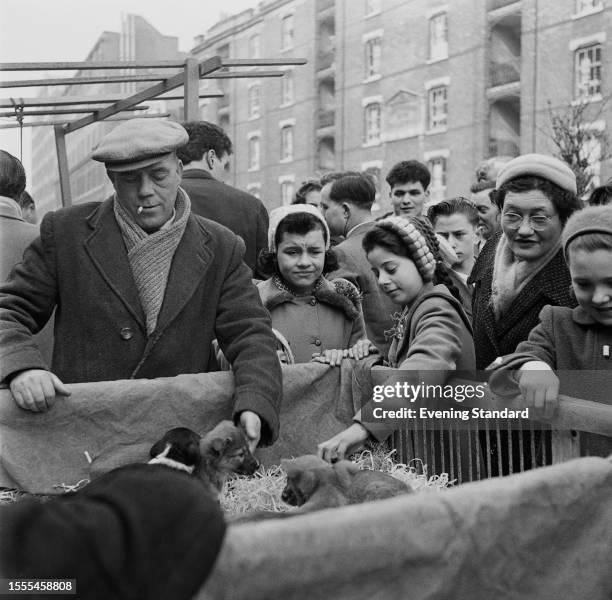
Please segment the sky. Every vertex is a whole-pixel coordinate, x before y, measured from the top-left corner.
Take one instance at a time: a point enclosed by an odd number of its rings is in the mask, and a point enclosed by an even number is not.
[[[204,32],[222,18],[256,6],[259,0],[224,0],[220,2],[209,0],[175,0],[163,2],[155,0],[0,0],[0,62],[81,61],[85,58],[103,31],[121,31],[121,13],[128,13],[141,15],[162,34],[179,37],[179,49],[186,52],[194,47],[193,38]],[[19,129],[9,130],[0,130],[0,148],[20,157]],[[0,98],[36,96],[36,88],[7,88],[0,91]],[[42,76],[42,72],[0,72],[0,80],[34,79]],[[24,127],[24,151],[23,160],[27,175],[30,171],[30,130]],[[49,74],[56,78],[68,76],[70,72],[57,71]],[[0,118],[0,123],[15,122],[11,119]]]

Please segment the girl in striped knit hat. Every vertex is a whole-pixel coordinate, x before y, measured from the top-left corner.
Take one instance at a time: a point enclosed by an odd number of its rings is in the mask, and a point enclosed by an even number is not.
[[[451,280],[441,259],[438,241],[429,221],[422,217],[390,217],[378,222],[376,227],[363,238],[363,247],[381,288],[400,309],[394,318],[395,326],[389,333],[392,338],[388,362],[389,371],[386,376],[386,384],[396,381],[418,384],[444,385],[454,370],[472,371],[475,367],[474,349],[471,326],[458,298],[458,293]],[[354,422],[350,427],[319,446],[319,455],[326,460],[333,461],[353,452],[369,438],[383,440],[398,427],[406,424],[400,420],[372,423],[372,405],[366,405],[354,418]],[[386,399],[383,408],[418,407],[402,397],[396,406],[387,405]]]

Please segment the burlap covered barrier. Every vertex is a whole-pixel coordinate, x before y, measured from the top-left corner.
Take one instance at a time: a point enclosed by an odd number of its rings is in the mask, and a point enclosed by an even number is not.
[[[612,462],[599,458],[585,458],[508,477],[466,484],[441,492],[422,493],[373,503],[334,509],[288,519],[230,526],[213,573],[196,600],[331,599],[437,600],[568,599],[609,600],[612,596]]]
[[[147,380],[129,380],[68,385],[72,395],[58,400],[50,411],[43,413],[33,413],[19,409],[6,389],[0,391],[0,486],[19,488],[32,493],[58,493],[84,479],[90,479],[113,468],[129,463],[147,461],[150,446],[169,429],[176,426],[187,426],[198,432],[208,431],[219,421],[231,416],[233,377],[229,372],[220,372]],[[341,369],[317,363],[283,367],[284,398],[281,413],[280,439],[273,447],[261,451],[260,459],[266,464],[278,463],[280,458],[315,451],[316,444],[341,430],[355,412],[351,388],[352,361],[344,360]]]

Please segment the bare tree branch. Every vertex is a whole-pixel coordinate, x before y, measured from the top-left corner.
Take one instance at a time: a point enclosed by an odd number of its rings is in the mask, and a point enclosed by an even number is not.
[[[598,109],[592,118],[588,117],[587,111],[593,104],[586,99],[562,109],[553,109],[551,101],[548,101],[549,130],[540,129],[553,143],[556,148],[556,156],[568,164],[576,175],[578,195],[582,196],[589,192],[594,186],[594,165],[600,162],[612,157],[612,148],[606,134],[595,127],[595,123],[602,113],[609,96],[599,103]]]

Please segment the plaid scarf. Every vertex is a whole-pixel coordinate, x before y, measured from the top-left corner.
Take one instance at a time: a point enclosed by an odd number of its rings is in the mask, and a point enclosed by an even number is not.
[[[185,230],[190,211],[190,200],[185,191],[179,188],[175,206],[176,214],[174,222],[169,226],[149,234],[142,229],[135,221],[131,215],[114,196],[114,213],[128,251],[128,259],[137,289],[142,307],[145,313],[147,332],[149,336],[155,331],[158,316],[165,293],[169,273],[173,256]]]

